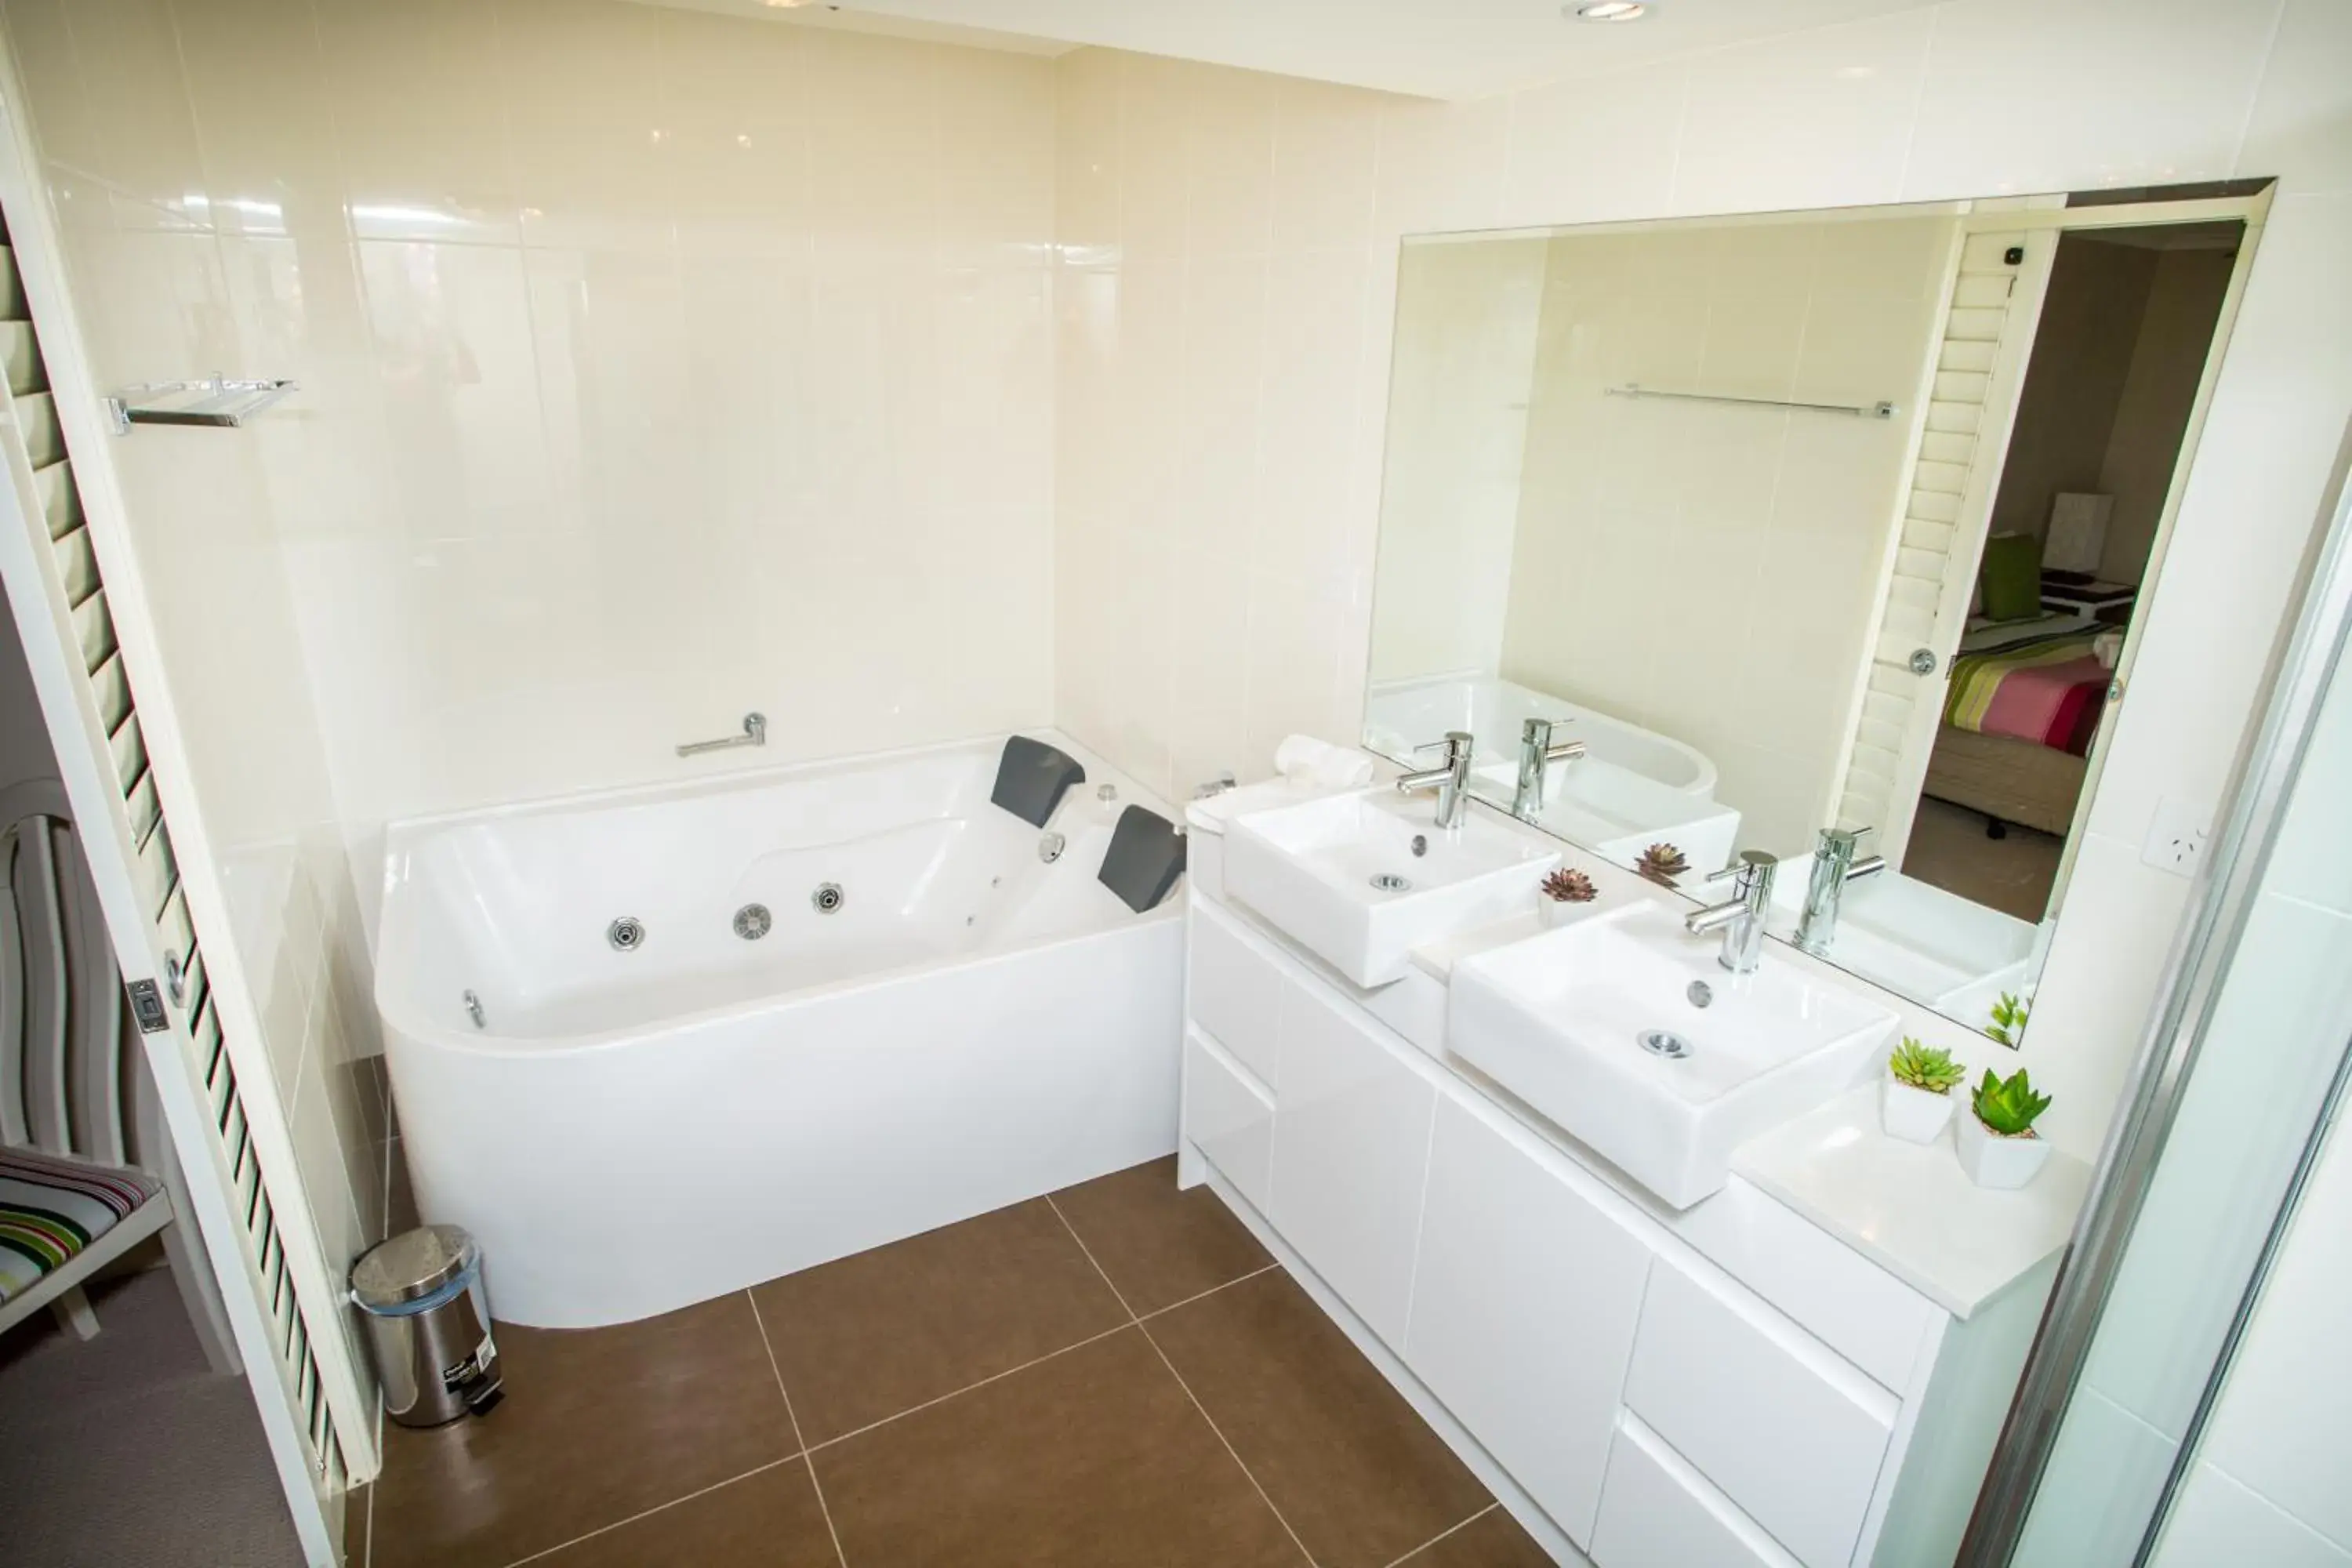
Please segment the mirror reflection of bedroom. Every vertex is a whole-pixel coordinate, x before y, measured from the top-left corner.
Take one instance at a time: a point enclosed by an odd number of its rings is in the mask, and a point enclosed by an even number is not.
[[[2153,583],[2173,479],[2237,254],[2242,226],[2227,222],[2068,232],[2059,241],[1975,580],[1965,633],[1947,661],[1948,682],[1901,867],[1905,874],[2031,922],[2050,911],[2098,732],[2137,605]]]

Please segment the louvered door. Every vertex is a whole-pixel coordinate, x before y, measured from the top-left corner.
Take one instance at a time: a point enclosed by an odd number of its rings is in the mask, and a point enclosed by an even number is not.
[[[1875,638],[1861,713],[1846,771],[1838,820],[1878,828],[1877,852],[1900,866],[1942,712],[1950,666],[1965,630],[1979,558],[2058,237],[2057,229],[1975,231],[1966,237],[1940,340],[1926,426],[1906,489],[1901,534]]]
[[[87,383],[79,365],[47,363],[32,312],[54,321],[67,316],[62,283],[26,285],[13,247],[0,250],[0,355],[6,363],[0,413],[0,567],[123,979],[130,984],[161,1102],[308,1558],[321,1564],[338,1561],[341,1499],[352,1480],[375,1471],[372,1403],[341,1327],[341,1281],[329,1270],[296,1169],[286,1119],[267,1070],[259,1041],[227,1037],[165,816],[165,801],[142,722],[134,674],[59,420],[58,396],[85,397],[85,429],[98,430],[96,395],[83,384],[54,391],[49,382]],[[27,213],[20,195],[5,219],[48,236],[46,213]]]

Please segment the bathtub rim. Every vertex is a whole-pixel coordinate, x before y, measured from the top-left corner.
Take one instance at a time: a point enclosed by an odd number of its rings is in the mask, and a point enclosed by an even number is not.
[[[1154,908],[1109,925],[1027,939],[939,960],[898,964],[737,1002],[671,1015],[653,1022],[600,1032],[537,1037],[499,1035],[494,1028],[470,1033],[423,1021],[404,1002],[394,999],[388,981],[397,967],[385,962],[395,879],[393,863],[411,841],[427,830],[523,816],[554,815],[604,805],[637,805],[685,799],[779,781],[782,774],[817,775],[968,748],[1022,734],[1066,744],[1083,764],[1099,764],[1121,786],[1121,801],[1154,808],[1182,829],[1181,817],[1127,773],[1057,729],[1051,726],[983,733],[961,739],[846,756],[738,769],[690,781],[614,786],[405,818],[386,825],[380,926],[373,952],[372,998],[382,1026],[407,1041],[457,1052],[516,1058],[551,1058],[616,1049],[669,1031],[780,1011],[809,999],[849,994],[904,981],[912,975],[975,967],[1062,945],[1110,938],[1183,915],[1183,877]]]

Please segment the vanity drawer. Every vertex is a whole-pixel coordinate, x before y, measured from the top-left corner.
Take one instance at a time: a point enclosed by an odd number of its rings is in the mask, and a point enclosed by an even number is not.
[[[1802,1563],[1819,1567],[1851,1560],[1896,1416],[1896,1402],[1887,1392],[1773,1311],[1725,1283],[1706,1282],[1663,1259],[1652,1271],[1626,1384],[1625,1405],[1666,1443]]]
[[[1239,1064],[1194,1028],[1186,1033],[1182,1114],[1184,1134],[1261,1215],[1268,1210],[1274,1109],[1272,1098]]]
[[[1190,911],[1187,992],[1189,1016],[1270,1089],[1276,1085],[1277,1046],[1282,994],[1289,983],[1277,959],[1220,911],[1196,901]]]
[[[1604,1568],[1796,1568],[1793,1559],[1640,1421],[1627,1417],[1614,1433],[1592,1545],[1592,1560]]]

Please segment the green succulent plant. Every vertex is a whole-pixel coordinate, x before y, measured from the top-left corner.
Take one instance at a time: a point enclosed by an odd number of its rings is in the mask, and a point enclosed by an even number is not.
[[[2028,1134],[2035,1120],[2050,1106],[2052,1097],[2033,1092],[2025,1068],[2021,1068],[2004,1081],[1989,1069],[1971,1098],[1975,1114],[1988,1130],[2001,1136],[2013,1137]]]
[[[2031,1002],[2013,994],[2003,992],[1990,1011],[1990,1022],[1986,1031],[1995,1041],[2013,1047],[2019,1046],[2031,1009]]]
[[[1945,1094],[1966,1080],[1965,1067],[1952,1059],[1948,1049],[1925,1046],[1915,1037],[1905,1037],[1887,1060],[1890,1072],[1898,1082],[1936,1094]]]

